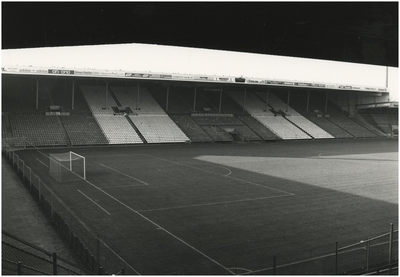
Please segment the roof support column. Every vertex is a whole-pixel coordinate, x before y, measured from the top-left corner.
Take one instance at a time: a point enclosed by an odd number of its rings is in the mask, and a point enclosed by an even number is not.
[[[197,91],[197,87],[195,87],[194,94],[194,98],[193,111],[196,112],[196,101]]]
[[[74,109],[74,101],[75,87],[75,81],[73,78],[72,83],[72,102],[71,107],[73,111]]]
[[[329,94],[330,93],[326,92],[326,96],[325,107],[325,113],[324,111],[325,115],[327,112],[328,102]]]
[[[348,92],[348,113],[350,113],[351,101],[350,92]]]
[[[309,111],[309,104],[310,96],[310,92],[308,89],[307,98],[306,109],[306,113],[310,112]]]
[[[167,86],[167,90],[166,105],[166,111],[168,111],[169,99],[169,92],[170,88],[169,90],[169,85]]]
[[[267,92],[266,96],[267,94],[266,98],[264,111],[265,113],[268,109],[269,101],[269,90],[267,90]]]
[[[288,89],[288,97],[287,101],[286,112],[288,112],[290,100],[290,89]]]
[[[140,83],[138,83],[137,88],[137,97],[136,106],[136,110],[140,110],[139,102],[140,100]]]
[[[221,113],[222,103],[222,94],[223,90],[221,87],[220,92],[219,107],[219,113]]]
[[[247,95],[247,91],[246,88],[244,92],[243,105],[243,113],[245,110],[245,104]]]
[[[106,79],[105,83],[106,81],[105,94],[105,108],[104,106],[105,110],[107,108],[108,96],[108,82]]]
[[[40,80],[39,78],[35,78],[36,82],[36,109],[39,109],[39,99],[38,101],[39,95],[39,80]]]

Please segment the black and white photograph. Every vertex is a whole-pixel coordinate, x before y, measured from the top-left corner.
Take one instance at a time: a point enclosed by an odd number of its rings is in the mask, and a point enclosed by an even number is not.
[[[2,275],[287,275],[398,275],[398,189],[399,5],[398,1],[311,2],[287,1],[263,2],[183,2],[1,1],[1,12],[2,206]]]

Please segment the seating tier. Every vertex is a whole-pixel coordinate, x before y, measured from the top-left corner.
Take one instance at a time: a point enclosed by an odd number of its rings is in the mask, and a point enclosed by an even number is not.
[[[256,119],[279,137],[283,139],[311,139],[311,137],[290,122],[284,118],[280,116],[274,116],[274,113],[271,112],[264,101],[262,101],[262,97],[254,93],[249,92],[246,96],[245,105],[245,109]],[[243,94],[239,92],[230,92],[229,94],[239,105],[243,105]]]
[[[65,131],[62,125],[58,116],[49,116],[34,114],[10,114],[9,117],[11,125],[12,133],[14,138],[25,138],[28,145],[37,146],[65,146],[68,144],[68,140],[65,135]]]
[[[143,115],[135,116],[129,115],[130,118],[135,125],[148,143],[167,143],[186,142],[190,141],[189,139],[168,115]]]
[[[275,140],[279,139],[279,137],[265,126],[257,120],[252,116],[247,115],[249,116],[243,115],[245,116],[238,116],[239,119],[243,122],[260,137],[264,140]]]
[[[323,129],[306,118],[300,115],[298,116],[294,115],[296,116],[291,116],[287,117],[287,121],[288,120],[296,125],[306,132],[314,138],[318,139],[327,138],[334,138],[334,136],[333,136]]]
[[[79,115],[62,116],[60,117],[63,124],[66,130],[72,145],[101,145],[109,143],[107,139],[98,125],[94,117],[90,115]]]
[[[377,135],[371,132],[365,128],[355,122],[346,116],[336,115],[335,116],[331,116],[327,119],[329,120],[355,137],[362,138],[370,138],[377,137]]]
[[[324,117],[318,117],[314,115],[308,115],[307,118],[308,119],[312,122],[328,132],[329,133],[336,138],[353,138],[353,136],[352,135],[341,128]]]
[[[110,144],[139,144],[143,142],[139,136],[124,116],[120,115],[103,115],[97,114],[95,118],[103,132]]]
[[[204,128],[206,126],[217,126],[221,128],[219,129],[225,130],[230,129],[234,133],[238,133],[243,140],[251,140],[256,141],[262,139],[246,125],[242,121],[236,117],[232,115],[228,115],[224,116],[220,115],[212,116],[203,115],[201,116],[191,116],[198,124]]]
[[[192,142],[211,142],[213,141],[211,137],[193,120],[191,116],[187,115],[170,115],[171,118],[187,136]]]

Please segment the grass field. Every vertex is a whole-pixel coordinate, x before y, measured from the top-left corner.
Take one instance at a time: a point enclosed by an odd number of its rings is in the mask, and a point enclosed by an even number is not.
[[[164,145],[151,145],[129,147],[75,148],[70,150],[86,157],[87,181],[56,183],[48,173],[49,160],[35,150],[20,152],[20,156],[36,172],[40,172],[45,183],[50,184],[55,192],[83,221],[140,274],[227,274],[259,272],[271,266],[273,255],[277,255],[279,264],[294,262],[308,255],[323,255],[334,251],[336,241],[343,243],[353,243],[389,231],[389,223],[394,223],[396,231],[398,224],[398,140],[373,139],[369,140],[333,140],[261,143]],[[46,154],[65,152],[66,149],[40,150]]]

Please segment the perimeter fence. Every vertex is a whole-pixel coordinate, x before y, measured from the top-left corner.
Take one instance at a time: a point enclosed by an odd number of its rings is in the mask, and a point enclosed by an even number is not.
[[[2,275],[16,275],[14,274],[23,275],[91,275],[92,273],[57,255],[57,253],[52,253],[42,248],[21,239],[3,230],[2,233]]]
[[[387,233],[368,238],[356,239],[349,240],[338,243],[332,242],[329,250],[326,245],[318,248],[313,248],[308,250],[302,250],[297,252],[285,253],[273,256],[265,263],[266,268],[255,271],[242,272],[241,275],[357,275],[386,270],[386,272],[397,272],[398,260],[398,230],[393,231],[393,224],[391,224]]]
[[[235,267],[235,274],[248,275],[316,275],[353,274],[365,273],[383,268],[388,268],[390,273],[391,268],[397,268],[398,260],[398,230],[394,231],[392,224],[389,232],[385,234],[353,241],[343,241],[339,243],[334,242],[329,250],[326,246],[309,250],[273,256],[268,260],[264,260],[264,268],[256,271],[250,271]],[[127,263],[115,252],[94,232],[55,194],[51,188],[41,181],[40,177],[34,173],[30,167],[26,165],[16,152],[6,148],[3,152],[7,160],[21,179],[24,184],[38,202],[43,210],[55,224],[71,247],[94,274],[116,274],[139,275],[139,273]]]
[[[3,152],[6,158],[26,187],[37,201],[44,212],[53,222],[72,249],[82,261],[90,270],[93,274],[118,274],[137,275],[140,274],[127,263],[118,255],[94,232],[54,193],[51,187],[44,183],[41,179],[19,156],[16,152],[4,147]]]

